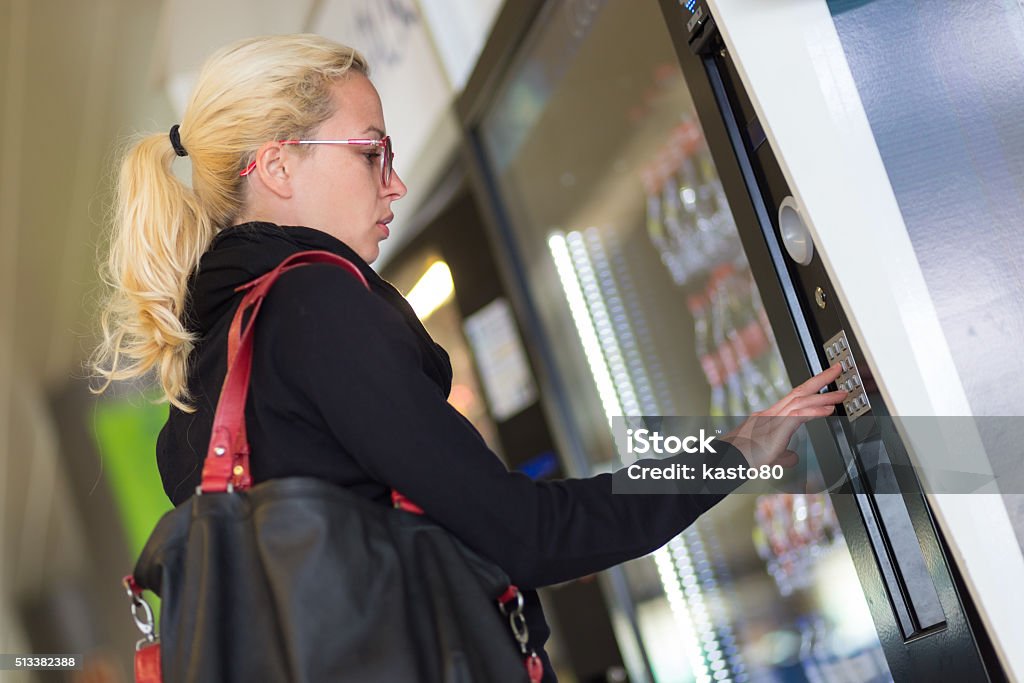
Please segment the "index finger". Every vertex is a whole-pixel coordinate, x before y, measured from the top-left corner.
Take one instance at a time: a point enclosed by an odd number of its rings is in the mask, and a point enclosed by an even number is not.
[[[813,376],[793,390],[793,393],[800,395],[808,395],[820,392],[820,390],[836,380],[842,372],[842,366],[837,363],[827,369]]]

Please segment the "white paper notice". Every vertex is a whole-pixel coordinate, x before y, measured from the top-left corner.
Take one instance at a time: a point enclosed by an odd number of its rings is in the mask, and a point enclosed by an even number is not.
[[[465,319],[464,329],[476,361],[485,394],[495,420],[502,421],[518,413],[537,400],[537,389],[508,303],[504,298],[499,298]]]

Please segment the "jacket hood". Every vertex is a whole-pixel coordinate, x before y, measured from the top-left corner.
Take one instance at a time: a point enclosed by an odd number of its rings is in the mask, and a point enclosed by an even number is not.
[[[215,236],[192,277],[189,287],[188,323],[190,330],[201,334],[209,332],[222,317],[233,313],[232,303],[237,295],[235,288],[262,275],[278,265],[282,260],[295,253],[307,250],[326,250],[344,257],[356,264],[376,291],[383,281],[361,257],[341,241],[322,231],[300,226],[284,226],[263,222],[251,222],[223,229]]]
[[[303,226],[281,226],[266,222],[250,222],[223,229],[215,236],[190,281],[185,312],[186,326],[204,338],[224,319],[230,319],[241,296],[234,289],[264,274],[294,253],[311,250],[323,250],[342,256],[356,265],[366,278],[372,291],[401,313],[408,324],[419,337],[430,361],[431,373],[448,394],[451,384],[451,366],[447,353],[432,340],[413,310],[401,293],[381,277],[349,246],[326,232]]]

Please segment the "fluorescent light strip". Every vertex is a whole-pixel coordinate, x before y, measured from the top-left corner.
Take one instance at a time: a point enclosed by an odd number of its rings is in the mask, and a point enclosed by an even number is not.
[[[728,611],[725,606],[718,576],[712,565],[712,560],[715,554],[721,555],[718,539],[712,531],[704,536],[698,526],[691,526],[683,535],[691,554],[691,560],[695,567],[704,568],[695,572],[703,590],[711,619],[715,627],[716,645],[723,654],[723,658],[728,662],[735,683],[743,683],[750,679],[742,655],[736,645],[736,639],[731,624]],[[728,565],[722,574],[728,575]]]
[[[436,261],[427,270],[405,297],[420,320],[425,320],[434,312],[450,299],[454,291],[454,285],[450,269],[444,261]]]
[[[564,234],[557,230],[548,236],[548,245],[578,334],[610,428],[613,416],[624,415],[612,378],[587,308],[586,302],[571,259]]]
[[[567,241],[593,319],[620,396],[624,397],[623,404],[632,399],[634,407],[639,411],[633,377],[624,361],[619,339],[611,330],[611,320],[606,303],[610,295],[618,300],[618,294],[611,279],[606,258],[600,244],[596,229],[590,227],[588,231],[590,239],[584,240],[584,236],[576,232],[567,234]],[[687,573],[682,574],[683,581],[678,581],[689,607],[690,619],[697,631],[696,641],[705,652],[705,663],[723,659],[721,645],[710,618],[707,601],[700,581],[690,566],[688,570],[691,585],[686,586]],[[729,681],[729,670],[721,671],[727,665],[724,660],[713,675],[719,681]],[[689,541],[685,536],[680,538],[677,545],[690,559]],[[695,551],[699,556],[704,557],[703,547],[698,534],[693,533],[697,545]],[[604,269],[607,283],[598,279],[597,273]],[[627,403],[627,414],[634,415],[640,413],[632,411]]]
[[[613,416],[628,415],[620,401],[623,394],[632,398],[632,404],[638,408],[636,396],[615,337],[580,233],[555,231],[548,236],[548,244],[559,278],[609,425]],[[697,683],[711,683],[712,680],[701,639],[695,631],[692,615],[697,616],[702,635],[711,632],[712,646],[707,654],[722,652],[710,624],[696,575],[692,586],[686,589],[672,555],[689,565],[689,552],[682,536],[678,536],[667,546],[652,553],[671,609],[682,632],[682,641]],[[609,356],[614,360],[615,368],[609,367]],[[724,680],[719,669],[715,680]],[[602,323],[599,331],[595,318]]]
[[[621,290],[624,308],[629,311],[628,316],[637,339],[639,361],[643,366],[647,380],[653,387],[654,396],[650,399],[654,407],[649,410],[649,414],[677,414],[676,402],[667,382],[658,354],[650,339],[650,329],[643,305],[632,275],[630,266],[626,260],[619,235],[614,232],[603,237],[611,255],[610,261],[617,285]]]
[[[677,575],[668,546],[662,546],[652,554],[673,615],[681,633],[682,646],[689,661],[691,669],[697,683],[711,683],[711,678],[689,612],[681,581]]]
[[[625,307],[603,243],[600,231],[595,226],[584,230],[584,240],[596,273],[603,300],[606,302],[618,343],[632,382],[632,387],[639,403],[637,414],[658,414],[659,410],[655,401],[651,384],[638,349],[638,343]]]
[[[639,403],[620,349],[612,327],[611,320],[600,291],[594,271],[581,234],[577,230],[566,234],[566,241],[582,290],[593,323],[623,409],[623,415],[635,416],[640,414]]]
[[[729,661],[726,657],[716,629],[712,622],[708,603],[712,597],[709,591],[703,590],[702,582],[693,565],[708,561],[697,528],[691,527],[669,544],[673,555],[680,582],[685,587],[683,591],[686,596],[697,639],[701,643],[706,655],[706,661],[712,663],[718,660],[723,662],[713,674],[716,681],[731,681],[729,667]]]

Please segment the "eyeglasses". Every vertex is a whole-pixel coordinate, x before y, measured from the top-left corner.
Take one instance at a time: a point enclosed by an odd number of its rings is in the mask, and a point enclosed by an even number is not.
[[[386,136],[381,139],[356,139],[334,140],[278,140],[279,144],[296,145],[306,144],[345,145],[367,146],[377,148],[382,148],[381,183],[387,188],[390,184],[393,167],[394,154],[390,136]],[[257,163],[255,160],[238,175],[247,177],[255,168]]]

